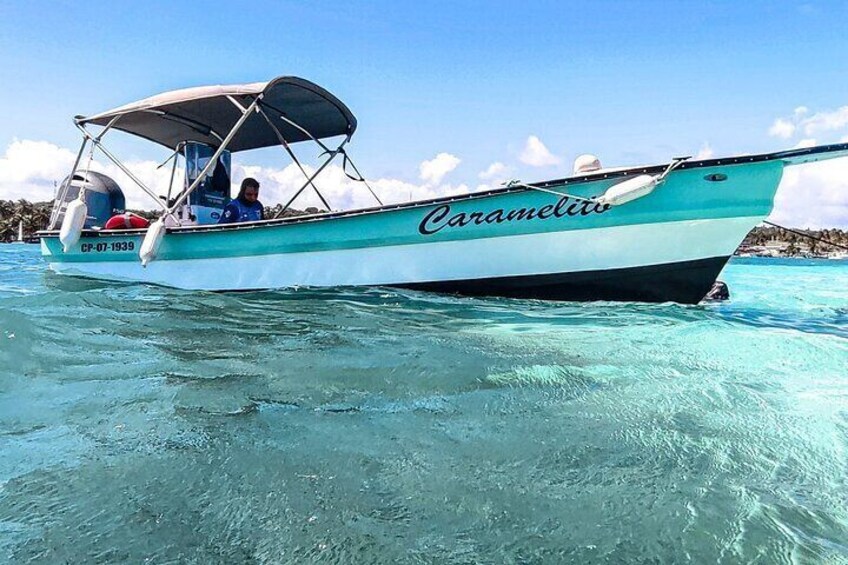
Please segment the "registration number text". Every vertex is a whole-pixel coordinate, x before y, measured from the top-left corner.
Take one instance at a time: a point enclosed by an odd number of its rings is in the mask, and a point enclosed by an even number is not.
[[[99,252],[108,252],[135,251],[135,242],[131,241],[117,241],[115,242],[82,243],[80,247],[82,253]]]

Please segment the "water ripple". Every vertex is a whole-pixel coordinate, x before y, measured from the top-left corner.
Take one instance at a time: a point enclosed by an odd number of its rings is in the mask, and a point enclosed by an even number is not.
[[[31,246],[0,246],[0,561],[15,562],[604,562],[843,562],[848,560],[848,301],[848,263],[734,261],[723,275],[731,287],[732,301],[698,306],[549,302],[458,297],[382,288],[226,293],[185,292],[143,285],[109,284],[50,275]]]

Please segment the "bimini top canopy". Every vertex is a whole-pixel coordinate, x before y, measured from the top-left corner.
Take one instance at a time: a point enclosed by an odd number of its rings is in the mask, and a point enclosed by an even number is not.
[[[105,126],[118,116],[112,127],[150,140],[173,149],[182,141],[195,141],[217,147],[243,115],[228,97],[234,98],[246,108],[262,93],[261,108],[288,143],[308,140],[310,136],[281,118],[282,116],[298,125],[317,139],[342,135],[351,136],[357,127],[356,119],[347,107],[332,94],[315,84],[300,78],[284,76],[265,82],[237,85],[224,85],[189,88],[164,93],[90,117],[77,116],[76,120],[79,125],[93,124]],[[253,112],[227,147],[234,152],[281,144],[276,134],[263,115]]]

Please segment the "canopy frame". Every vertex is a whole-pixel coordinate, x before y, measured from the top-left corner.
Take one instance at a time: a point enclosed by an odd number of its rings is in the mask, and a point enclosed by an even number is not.
[[[97,149],[162,209],[162,218],[174,215],[200,185],[226,149],[232,152],[280,144],[307,180],[283,206],[274,217],[279,218],[310,185],[328,211],[332,210],[330,204],[315,184],[315,179],[340,154],[349,159],[343,148],[351,139],[356,127],[356,119],[343,103],[313,83],[294,77],[279,77],[266,83],[224,87],[203,87],[166,93],[108,111],[89,118],[77,116],[73,122],[83,135],[83,141],[73,165],[69,179],[54,204],[48,229],[56,229],[62,206],[86,148]],[[157,137],[146,135],[139,130],[139,124],[154,124],[157,131],[173,135],[178,131],[184,137],[171,146],[173,152],[167,160],[175,159],[167,196],[165,200],[136,176],[123,162],[104,146],[103,137],[114,128],[164,145],[165,134]],[[200,132],[204,137],[206,145],[214,137],[216,150],[196,179],[171,201],[171,194],[177,157],[187,142],[196,141],[192,132]],[[168,111],[173,108],[196,111],[208,107],[212,99],[217,113],[209,118],[221,120],[220,101],[225,100],[238,110],[239,116],[226,133],[200,121]],[[290,114],[298,112],[298,108],[281,107],[267,100],[266,92],[276,92],[276,101],[286,101],[275,88],[291,88],[295,95],[305,96],[305,103],[314,105],[303,113],[321,133],[310,131],[310,127],[292,118]],[[300,162],[290,144],[306,140],[315,142],[327,157],[311,176]],[[259,115],[266,128],[273,133],[275,143],[271,143],[267,133],[262,133],[255,120],[236,149],[230,147],[254,112]],[[344,136],[335,149],[321,140],[338,135]],[[144,116],[152,114],[162,119],[145,122]],[[91,124],[102,128],[96,135],[88,129]],[[169,131],[166,122],[172,122],[181,126]],[[367,187],[378,203],[382,203],[366,182]],[[291,137],[287,137],[276,121],[283,125]],[[344,172],[349,178],[365,182],[363,178],[357,179]],[[129,126],[121,120],[132,122]]]
[[[349,137],[355,132],[357,121],[346,105],[329,92],[314,83],[292,76],[281,76],[267,82],[235,85],[197,87],[166,92],[88,117],[78,116],[74,119],[78,124],[105,126],[116,117],[121,117],[118,129],[171,148],[179,141],[192,141],[218,147],[239,116],[232,113],[231,103],[237,100],[246,106],[261,94],[264,103],[274,112],[274,121],[284,129],[289,142],[324,139],[343,135]],[[251,120],[229,149],[232,153],[275,145],[277,141],[262,119]]]

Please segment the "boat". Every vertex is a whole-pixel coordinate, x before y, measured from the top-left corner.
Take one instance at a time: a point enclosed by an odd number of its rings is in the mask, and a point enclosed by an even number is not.
[[[304,183],[282,210],[309,188],[321,195],[314,178],[331,162],[339,158],[349,176],[365,183],[346,151],[358,124],[349,108],[326,89],[299,77],[283,76],[266,82],[238,85],[198,87],[168,92],[88,117],[74,118],[84,137],[72,170],[59,189],[49,226],[39,233],[42,254],[54,273],[209,291],[236,291],[311,287],[386,286],[450,293],[559,300],[597,300],[696,303],[702,300],[745,235],[771,212],[784,167],[848,155],[847,143],[760,154],[706,159],[677,158],[652,166],[606,169],[592,156],[579,157],[571,176],[540,182],[513,181],[491,190],[385,206],[377,197],[374,207],[321,213],[232,224],[216,223],[230,195],[230,156],[246,151],[280,145],[304,172]],[[140,137],[172,150],[174,175],[178,158],[185,164],[186,177],[178,194],[159,195],[140,181],[103,144],[104,135],[117,130]],[[161,208],[161,215],[148,228],[105,230],[106,213],[91,214],[93,197],[102,198],[96,206],[117,214],[123,211],[108,178],[94,177],[88,166],[95,149],[117,165]],[[315,143],[326,153],[326,160],[309,175],[290,147],[298,143]]]
[[[17,244],[21,244],[26,243],[25,238],[24,240],[23,220],[19,221],[19,222],[17,239],[12,242],[12,243]]]

